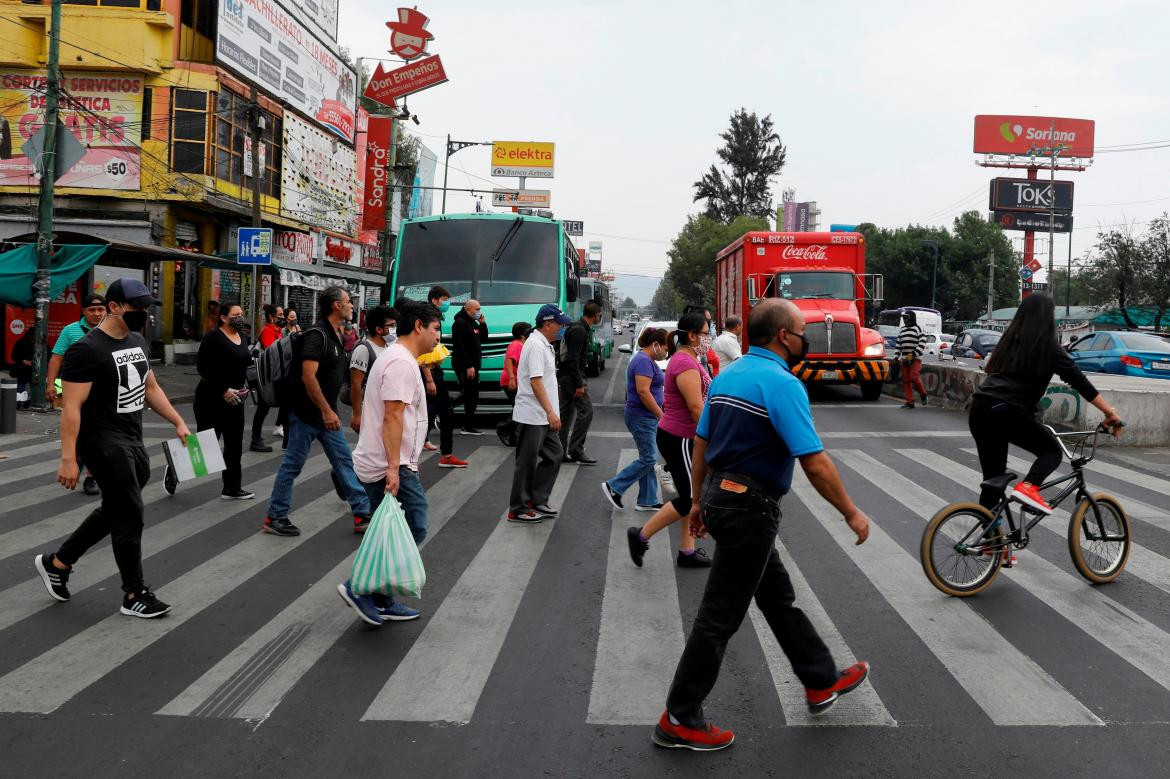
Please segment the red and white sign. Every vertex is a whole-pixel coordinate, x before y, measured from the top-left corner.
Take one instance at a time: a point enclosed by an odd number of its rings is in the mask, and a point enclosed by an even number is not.
[[[357,267],[361,267],[362,253],[361,244],[354,240],[346,237],[314,230],[314,257],[329,263]]]
[[[370,117],[366,146],[364,173],[365,182],[361,226],[365,230],[381,230],[386,228],[386,204],[392,121],[391,117]]]
[[[1090,158],[1094,156],[1095,122],[1091,120],[1051,117],[999,115],[976,115],[974,127],[974,154],[1001,154],[1025,156],[1031,154],[1050,156],[1053,150],[1059,149],[1058,156],[1069,157]]]
[[[308,233],[289,231],[275,231],[272,252],[273,261],[311,265],[313,261],[313,237]]]
[[[781,254],[782,259],[788,260],[792,259],[808,261],[822,261],[827,259],[826,247],[823,245],[806,245],[802,246],[794,245],[786,245]]]
[[[391,71],[385,71],[379,63],[364,92],[364,96],[377,102],[393,107],[395,98],[406,96],[446,82],[447,78],[439,56],[434,55]]]
[[[52,302],[49,308],[48,329],[48,343],[51,348],[63,328],[81,318],[81,291],[80,282],[74,282],[65,288]],[[3,363],[12,363],[11,351],[13,347],[26,330],[35,326],[36,309],[5,305],[5,328],[8,334],[4,340]]]
[[[409,8],[397,8],[398,21],[387,22],[386,26],[392,31],[391,40],[391,52],[405,60],[410,61],[424,54],[428,43],[434,36],[425,29],[429,21],[428,17],[415,9]]]

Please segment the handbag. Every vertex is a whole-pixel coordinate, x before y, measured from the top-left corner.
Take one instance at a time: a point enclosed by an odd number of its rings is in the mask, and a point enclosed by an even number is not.
[[[380,594],[419,597],[426,580],[425,570],[420,555],[400,504],[393,496],[387,495],[374,514],[357,551],[351,571],[350,582],[353,591],[360,595]]]

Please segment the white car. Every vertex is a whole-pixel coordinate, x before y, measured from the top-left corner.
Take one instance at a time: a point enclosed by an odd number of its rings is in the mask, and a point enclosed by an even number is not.
[[[665,329],[669,334],[674,332],[677,327],[677,321],[652,321],[646,320],[639,323],[633,330],[630,343],[619,346],[619,351],[626,353],[631,353],[637,349],[637,342],[643,330],[647,327],[651,327]],[[666,370],[668,360],[664,360],[656,361],[661,369]]]

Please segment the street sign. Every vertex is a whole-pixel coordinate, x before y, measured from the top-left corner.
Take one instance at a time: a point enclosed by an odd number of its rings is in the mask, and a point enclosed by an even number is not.
[[[1054,192],[1056,214],[1069,214],[1073,208],[1073,194],[1074,186],[1072,181],[1050,181],[1010,178],[996,178],[991,181],[989,196],[989,210],[1025,211],[1050,213],[1053,207]]]
[[[54,183],[69,171],[86,155],[86,149],[62,123],[57,122]],[[45,138],[45,127],[43,126],[29,138],[22,147],[23,154],[31,161],[38,176],[43,175],[43,150]],[[107,166],[120,164],[125,167],[125,161],[112,157]],[[115,171],[106,171],[113,175]]]
[[[270,265],[272,260],[273,232],[272,228],[246,228],[242,227],[238,229],[237,252],[237,263],[245,265]]]
[[[1051,214],[1013,211],[994,211],[992,220],[1006,230],[1047,232],[1050,227]],[[1056,214],[1054,224],[1054,232],[1061,233],[1068,233],[1072,229],[1073,219],[1070,215]]]
[[[570,236],[579,237],[583,236],[583,221],[573,221],[565,220],[563,223],[565,232]]]
[[[1034,291],[1038,292],[1047,290],[1048,286],[1047,282],[1035,282],[1025,281],[1021,283],[1021,289],[1027,291]]]
[[[539,178],[554,178],[554,167],[555,144],[551,142],[535,142],[493,141],[492,148],[491,175]]]
[[[514,189],[497,189],[492,191],[492,206],[500,207],[551,208],[551,191],[527,189],[522,190]]]
[[[434,55],[391,71],[384,71],[381,64],[378,65],[363,94],[367,98],[391,107],[395,106],[395,99],[447,82],[447,77],[439,56]]]
[[[1033,269],[1027,266],[1021,266],[1018,270],[1019,275],[1022,281],[1028,281],[1032,277],[1034,273]]]

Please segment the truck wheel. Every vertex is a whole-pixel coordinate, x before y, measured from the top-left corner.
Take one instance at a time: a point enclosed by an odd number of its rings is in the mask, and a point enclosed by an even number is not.
[[[876,401],[881,397],[882,391],[882,382],[864,382],[860,384],[861,389],[862,399],[866,401]]]

